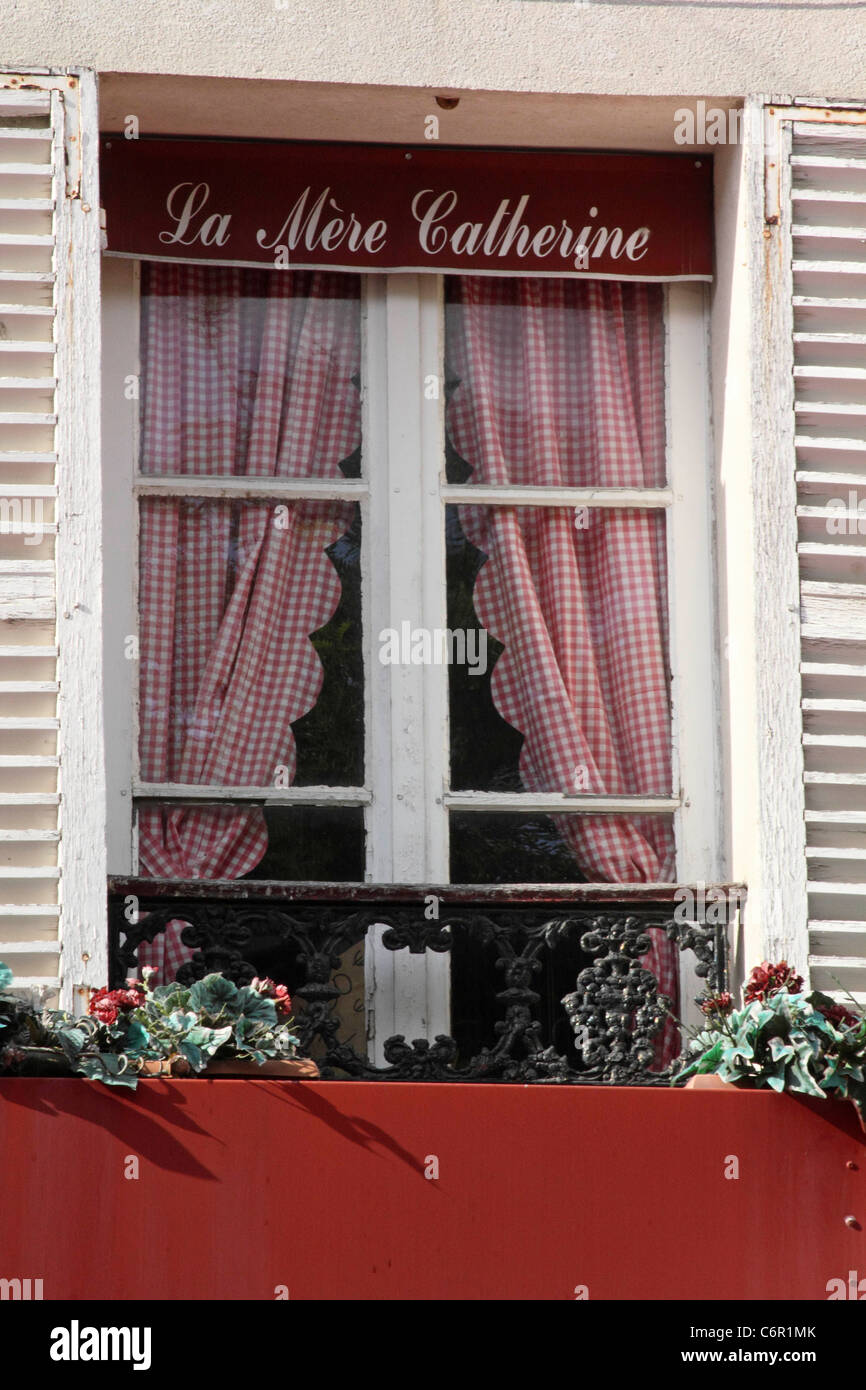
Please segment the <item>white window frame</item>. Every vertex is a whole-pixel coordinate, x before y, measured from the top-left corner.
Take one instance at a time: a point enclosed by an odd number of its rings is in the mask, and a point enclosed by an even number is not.
[[[444,391],[427,400],[422,383],[443,373],[443,277],[424,274],[364,275],[362,303],[362,395],[364,480],[165,480],[136,476],[138,401],[128,397],[128,382],[138,378],[138,263],[120,258],[104,258],[104,296],[107,581],[106,642],[109,805],[109,868],[116,875],[134,874],[133,797],[142,795],[366,807],[366,881],[417,885],[420,895],[448,881],[448,810],[473,807],[577,811],[663,812],[673,814],[679,883],[714,882],[721,877],[718,681],[712,526],[706,286],[681,280],[665,285],[667,459],[669,484],[663,489],[539,489],[448,486],[444,474]],[[667,511],[674,788],[684,789],[669,797],[448,793],[448,666],[382,665],[377,658],[379,632],[405,618],[431,630],[446,627],[444,505],[471,498],[528,505],[651,507]],[[136,776],[135,662],[122,659],[124,641],[137,632],[134,489],[147,496],[197,492],[211,496],[338,497],[360,501],[362,516],[362,598],[365,641],[365,786],[361,788],[207,788],[142,783]],[[384,1040],[396,1033],[428,1039],[451,1029],[448,955],[395,953],[381,946],[381,928],[371,929],[366,954],[367,1035],[371,1058],[381,1063]],[[701,984],[683,956],[680,987],[687,1022],[696,1017],[688,1005]]]

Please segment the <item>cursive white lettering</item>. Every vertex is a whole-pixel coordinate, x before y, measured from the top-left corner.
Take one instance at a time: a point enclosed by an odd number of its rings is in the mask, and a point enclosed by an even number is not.
[[[376,219],[365,229],[353,211],[346,214],[330,194],[330,188],[325,188],[308,209],[307,204],[312,194],[309,185],[296,200],[278,232],[269,241],[267,228],[259,228],[256,235],[257,244],[266,250],[282,244],[293,250],[302,242],[307,252],[320,248],[328,252],[335,251],[345,244],[351,252],[356,252],[362,247],[372,254],[380,250],[387,236],[387,223]],[[329,208],[342,215],[330,218],[319,227],[327,203]]]
[[[429,254],[443,249],[448,240],[448,235],[444,227],[434,225],[452,211],[458,200],[456,192],[451,190],[434,199],[426,213],[419,212],[420,200],[434,190],[426,189],[415,195],[411,205],[412,215],[420,222],[419,239],[422,249]]]
[[[532,227],[526,219],[531,196],[523,193],[513,207],[509,199],[501,200],[489,222],[462,221],[449,228],[449,218],[457,212],[458,196],[454,189],[439,193],[429,187],[416,193],[410,206],[417,224],[420,249],[428,255],[439,255],[448,251],[456,257],[469,257],[479,260],[488,257],[547,258],[553,254],[571,262],[576,270],[589,272],[591,259],[607,257],[615,261],[624,256],[635,262],[645,256],[651,233],[645,226],[628,232],[621,227],[596,226],[590,221],[578,231],[563,219],[560,227],[550,224]],[[588,210],[591,219],[598,215],[598,208]]]
[[[229,226],[232,214],[211,214],[198,226],[194,228],[194,221],[201,215],[210,195],[209,185],[203,182],[193,185],[190,181],[173,187],[166,198],[166,213],[176,223],[174,231],[159,231],[159,241],[164,244],[194,245],[197,241],[202,245],[225,245],[230,237]],[[190,189],[181,212],[175,212],[175,197],[184,189]]]
[[[646,227],[640,227],[627,238],[625,250],[628,258],[633,261],[639,260],[645,255],[650,236],[650,229]]]

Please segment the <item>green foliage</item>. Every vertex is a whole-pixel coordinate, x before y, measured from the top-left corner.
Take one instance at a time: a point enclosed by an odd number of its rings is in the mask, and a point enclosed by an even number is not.
[[[38,1033],[38,1026],[24,1000],[10,989],[14,978],[12,970],[4,963],[0,961],[0,1049],[19,1039],[36,1042]]]
[[[91,1015],[77,1018],[61,1010],[45,1010],[36,1015],[17,996],[4,992],[13,972],[0,962],[0,1070],[31,1070],[41,1063],[55,1073],[63,1063],[68,1072],[111,1085],[134,1087],[146,1061],[169,1062],[175,1074],[203,1073],[212,1058],[238,1058],[256,1062],[296,1056],[297,1040],[291,1031],[291,1020],[280,1015],[274,998],[261,991],[273,982],[253,982],[260,987],[238,986],[220,974],[211,974],[187,988],[176,982],[151,990],[147,984],[122,991],[98,991],[91,1003]]]
[[[116,1055],[111,1053],[92,1053],[82,1057],[74,1070],[88,1079],[101,1081],[105,1084],[136,1088],[137,1080],[135,1073],[131,1068],[129,1058],[123,1054]]]
[[[698,1074],[718,1074],[723,1080],[826,1098],[831,1095],[853,1101],[862,1119],[866,1113],[866,1018],[849,1016],[850,1021],[833,1021],[825,1015],[834,1009],[834,1001],[822,993],[794,993],[781,989],[725,1015],[714,1014],[711,1022],[690,1040],[680,1060],[677,1081]]]

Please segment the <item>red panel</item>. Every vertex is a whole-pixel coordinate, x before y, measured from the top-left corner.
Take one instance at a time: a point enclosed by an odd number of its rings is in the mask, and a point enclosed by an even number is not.
[[[239,1081],[148,1081],[133,1095],[74,1080],[8,1080],[0,1083],[0,1277],[43,1278],[45,1299],[272,1299],[276,1285],[287,1285],[291,1299],[574,1299],[575,1285],[587,1285],[590,1299],[827,1299],[827,1281],[866,1267],[863,1232],[844,1223],[851,1214],[866,1226],[865,1141],[849,1108],[758,1092]],[[141,1159],[138,1180],[123,1177],[127,1154]],[[423,1176],[428,1155],[438,1157],[439,1180]],[[732,1155],[739,1160],[739,1179],[724,1177]]]
[[[628,154],[487,150],[429,145],[408,149],[404,146],[146,138],[132,141],[116,135],[102,140],[100,162],[101,197],[106,211],[108,250],[125,255],[277,266],[468,273],[574,274],[643,279],[665,277],[712,278],[712,163],[686,154]]]

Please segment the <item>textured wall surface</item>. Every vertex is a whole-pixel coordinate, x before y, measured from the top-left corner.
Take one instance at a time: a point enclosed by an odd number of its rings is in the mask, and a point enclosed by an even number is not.
[[[81,64],[102,71],[227,75],[297,80],[550,92],[735,94],[753,92],[851,98],[866,96],[866,8],[860,0],[680,0],[676,3],[590,0],[312,0],[153,0],[145,7],[108,0],[5,0],[0,25],[0,62],[8,66]]]

